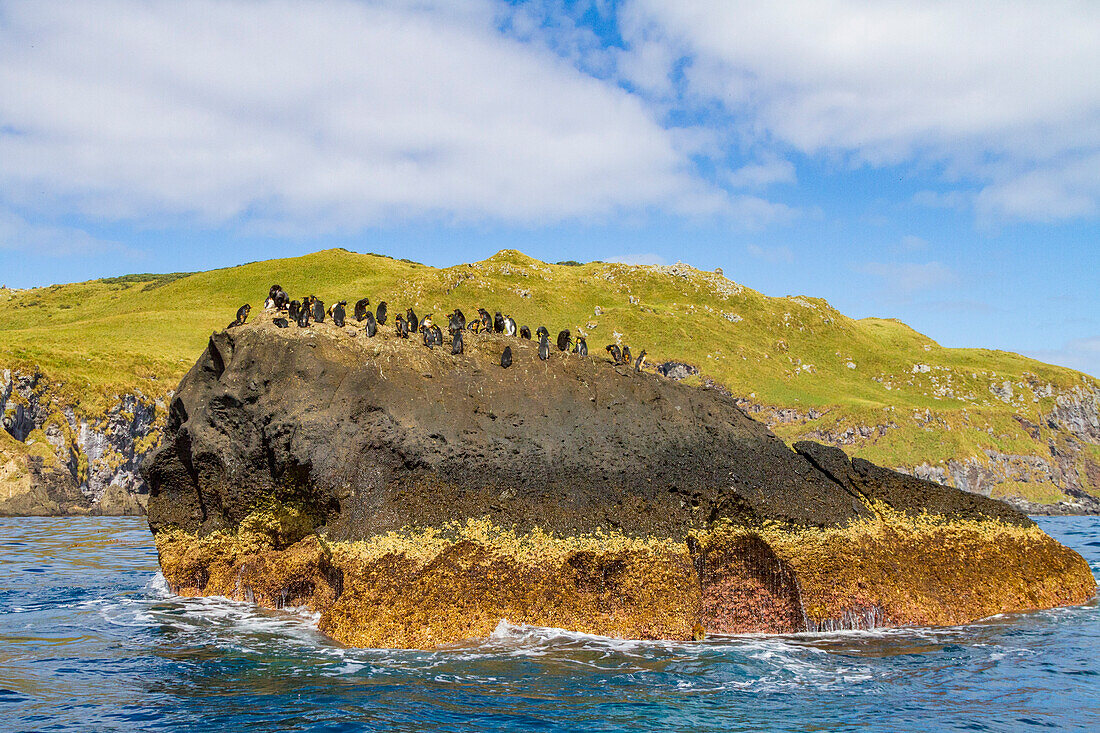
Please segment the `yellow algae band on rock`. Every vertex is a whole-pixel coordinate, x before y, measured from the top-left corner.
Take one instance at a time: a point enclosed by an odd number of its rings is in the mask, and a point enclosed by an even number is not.
[[[626,638],[690,640],[706,634],[767,633],[907,624],[958,624],[994,614],[1086,602],[1095,592],[1095,582],[1084,560],[1043,533],[1028,517],[1000,502],[901,474],[813,442],[787,446],[719,390],[695,388],[597,359],[559,352],[541,360],[532,342],[497,334],[468,334],[464,353],[456,355],[383,333],[370,338],[354,327],[321,323],[307,329],[278,329],[264,317],[213,336],[206,351],[181,383],[170,408],[164,443],[142,467],[150,489],[148,515],[168,585],[182,595],[222,595],[271,607],[305,606],[320,614],[320,629],[350,646],[431,648],[489,635],[501,620]],[[500,353],[507,344],[515,357],[509,369],[500,368]]]
[[[501,620],[623,638],[687,640],[697,637],[699,627],[712,634],[777,633],[900,625],[954,625],[1000,613],[1086,602],[1095,592],[1095,580],[1083,559],[1034,527],[1021,528],[994,521],[942,521],[890,514],[841,529],[793,531],[778,527],[750,530],[723,525],[684,541],[628,537],[612,532],[563,539],[537,530],[521,534],[480,519],[444,527],[392,532],[362,541],[328,543],[313,533],[279,551],[268,536],[244,529],[199,537],[175,530],[158,534],[157,546],[168,585],[180,595],[219,595],[271,607],[304,606],[320,614],[319,628],[343,644],[366,647],[427,648],[489,635]]]

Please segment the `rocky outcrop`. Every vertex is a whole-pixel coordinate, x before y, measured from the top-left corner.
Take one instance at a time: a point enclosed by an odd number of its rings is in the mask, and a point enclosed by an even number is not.
[[[1043,534],[1024,514],[995,501],[847,458],[839,449],[801,442],[793,451],[719,390],[691,388],[652,374],[556,352],[541,362],[531,341],[470,333],[463,356],[385,335],[370,339],[352,326],[275,329],[263,315],[254,323],[215,334],[170,404],[165,443],[142,467],[150,489],[148,515],[168,583],[177,593],[227,595],[273,606],[304,604],[321,613],[321,628],[346,644],[427,648],[489,633],[501,619],[625,637],[687,639],[703,633],[766,632],[898,623],[957,623],[1001,612],[1085,601],[1096,585],[1084,560]],[[499,365],[506,342],[515,360],[508,370]]]
[[[117,395],[104,411],[91,415],[40,372],[0,371],[0,414],[8,440],[0,449],[7,463],[15,464],[9,471],[27,479],[8,482],[7,498],[0,493],[0,514],[143,514],[148,491],[137,470],[142,460],[158,445],[164,421],[165,401],[138,394]]]

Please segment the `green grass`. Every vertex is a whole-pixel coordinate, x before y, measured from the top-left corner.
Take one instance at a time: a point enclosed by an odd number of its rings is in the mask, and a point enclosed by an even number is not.
[[[211,332],[225,327],[245,301],[260,309],[271,283],[280,283],[294,299],[313,293],[328,302],[370,296],[372,304],[387,300],[392,314],[411,306],[420,314],[442,315],[459,305],[470,317],[479,306],[512,314],[520,325],[585,331],[593,354],[618,338],[636,353],[646,348],[650,364],[666,360],[687,361],[737,394],[766,405],[824,412],[822,419],[777,427],[778,434],[791,441],[817,429],[841,432],[848,426],[893,423],[885,435],[847,446],[851,452],[893,467],[979,455],[985,450],[1050,456],[1046,446],[1052,432],[1040,418],[1054,403],[1042,390],[1049,384],[1055,392],[1096,381],[1082,374],[1002,351],[944,348],[895,319],[849,319],[820,299],[805,297],[771,298],[715,274],[684,267],[629,266],[611,263],[543,263],[508,249],[482,262],[441,269],[376,255],[327,250],[299,258],[272,260],[201,273],[143,274],[21,291],[0,290],[0,368],[39,366],[51,382],[50,387],[90,415],[105,408],[118,394],[136,391],[159,398],[172,389],[201,352]],[[1042,426],[1039,440],[1032,438],[1012,416],[1016,413]],[[989,386],[1009,382],[1013,391],[1012,405],[996,398]]]

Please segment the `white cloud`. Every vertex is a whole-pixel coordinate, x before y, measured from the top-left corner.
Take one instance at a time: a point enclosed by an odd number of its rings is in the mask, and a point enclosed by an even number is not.
[[[813,0],[779,3],[631,0],[622,12],[628,43],[637,42],[648,59],[660,58],[651,46],[663,42],[676,63],[685,63],[683,100],[705,109],[719,104],[735,119],[735,129],[753,143],[766,146],[776,141],[811,155],[840,155],[855,164],[883,165],[915,162],[981,188],[978,213],[1004,219],[1054,219],[1096,215],[1100,203],[1100,52],[1100,3],[1083,0],[1054,0],[1042,3],[979,1],[956,3]]]
[[[10,251],[57,257],[80,255],[90,255],[111,252],[117,252],[132,258],[140,257],[141,253],[115,242],[94,237],[83,230],[65,226],[33,224],[12,212],[0,210],[0,251]]]
[[[1027,351],[1026,355],[1042,361],[1063,366],[1085,372],[1095,377],[1100,377],[1100,336],[1077,339],[1067,342],[1061,349],[1049,350]]]
[[[793,263],[795,259],[793,252],[788,246],[776,246],[766,248],[756,244],[750,244],[745,248],[751,256],[768,262],[777,263]]]
[[[771,159],[763,162],[750,164],[732,171],[726,177],[726,183],[735,188],[762,188],[777,183],[795,183],[796,177],[794,165],[789,161],[781,159]]]
[[[955,284],[959,278],[955,272],[941,263],[934,261],[926,263],[881,263],[875,262],[865,263],[856,267],[857,271],[877,277],[882,281],[885,292],[895,296],[910,296],[920,292],[939,289]]]
[[[695,215],[719,212],[757,222],[782,216],[782,208],[761,200],[733,200],[696,177],[677,137],[656,122],[641,100],[611,83],[588,76],[543,46],[518,41],[497,31],[501,7],[489,2],[432,5],[424,2],[188,2],[112,0],[74,3],[40,1],[4,3],[0,35],[0,191],[10,205],[155,226],[178,221],[208,225],[236,224],[305,232],[344,230],[411,217],[536,223],[654,210]]]

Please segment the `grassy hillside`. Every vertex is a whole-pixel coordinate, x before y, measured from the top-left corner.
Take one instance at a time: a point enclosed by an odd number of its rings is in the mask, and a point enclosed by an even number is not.
[[[391,312],[411,306],[420,314],[443,314],[458,305],[470,316],[480,306],[512,314],[518,323],[586,333],[593,354],[615,341],[648,350],[650,363],[676,359],[698,366],[702,373],[693,380],[711,379],[765,409],[761,413],[786,440],[809,436],[841,443],[851,452],[891,466],[944,465],[951,459],[990,460],[989,453],[1043,457],[1073,437],[1045,423],[1058,395],[1097,387],[1089,376],[1006,352],[975,349],[947,349],[898,321],[878,319],[851,320],[820,299],[805,297],[770,298],[719,275],[678,265],[668,267],[610,264],[552,265],[506,250],[483,262],[439,269],[384,257],[329,250],[298,258],[274,260],[195,274],[138,275],[22,291],[0,290],[0,368],[37,366],[51,381],[50,388],[90,415],[110,404],[116,395],[138,391],[147,396],[164,396],[195,360],[211,332],[227,325],[242,302],[259,309],[270,285],[279,282],[294,299],[312,292],[327,302],[369,296],[372,303],[388,300]],[[994,491],[1047,502],[1062,497],[1053,482],[1034,473],[1005,478]],[[1081,461],[1100,460],[1097,446],[1075,446]],[[1100,494],[1087,477],[1093,472],[1082,466],[1080,487]]]

